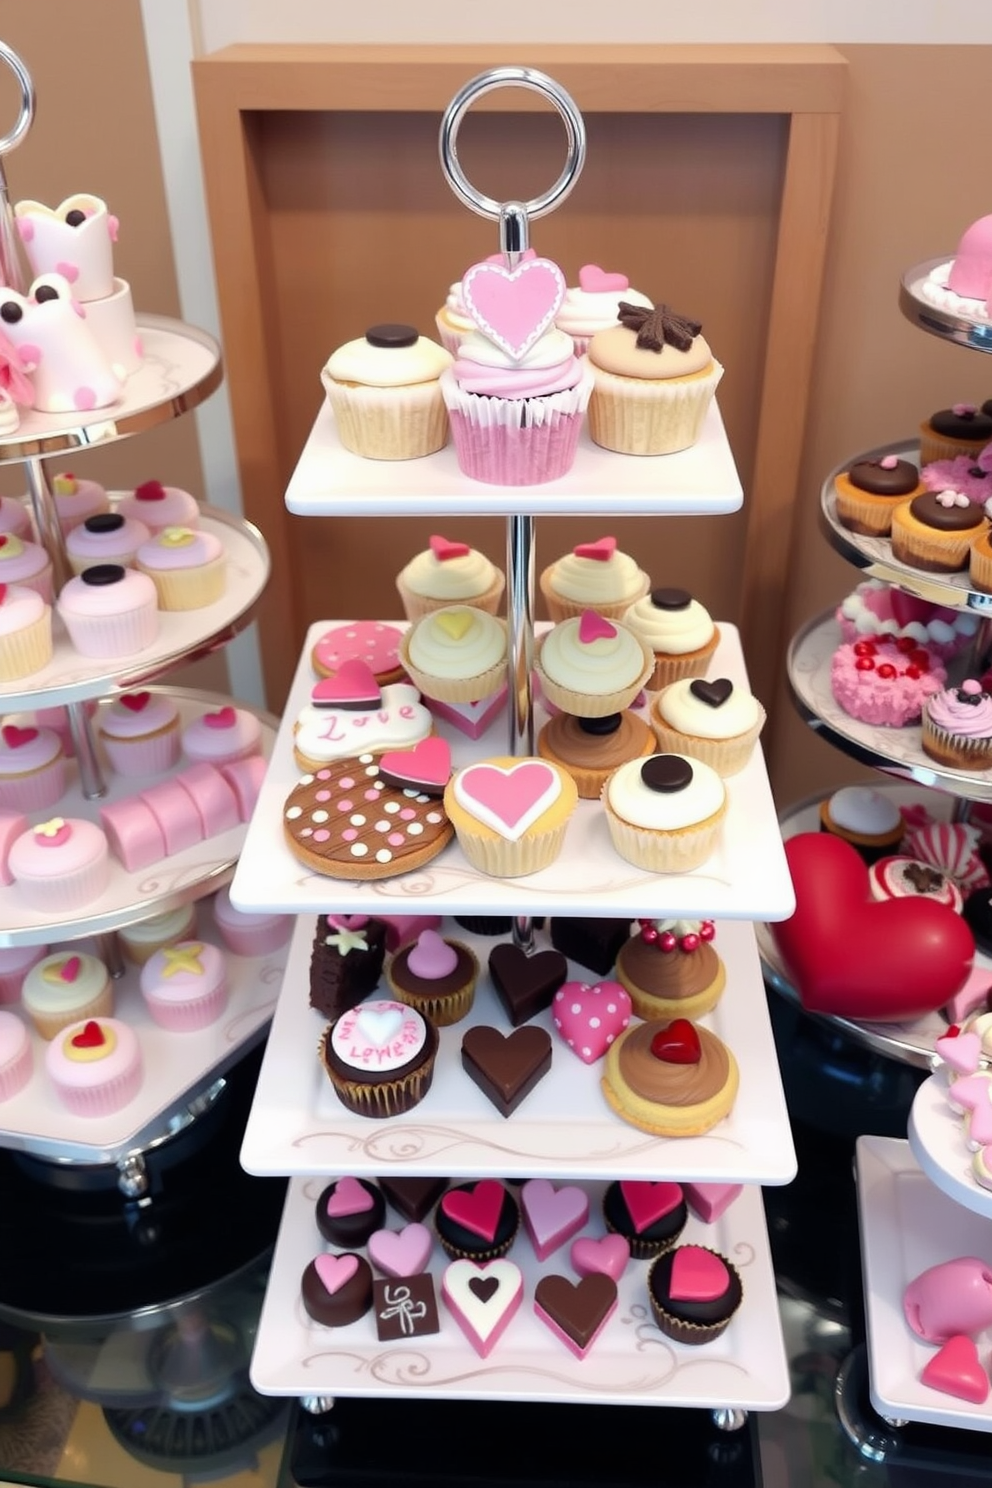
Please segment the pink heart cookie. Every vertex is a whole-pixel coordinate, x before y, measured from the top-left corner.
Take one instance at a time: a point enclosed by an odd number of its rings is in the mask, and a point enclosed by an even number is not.
[[[619,1281],[630,1259],[630,1246],[625,1237],[617,1234],[611,1234],[599,1239],[584,1237],[574,1240],[570,1253],[572,1266],[580,1276],[598,1273],[608,1275],[615,1281]]]
[[[315,1257],[314,1264],[318,1276],[328,1293],[333,1295],[348,1283],[358,1270],[358,1257],[351,1254],[335,1255],[324,1253]]]
[[[515,842],[554,802],[562,791],[558,774],[551,766],[537,760],[527,760],[506,769],[493,764],[483,764],[467,767],[456,777],[455,792],[459,803],[479,820],[490,826],[502,836]]]
[[[555,995],[552,1005],[552,1016],[556,1029],[575,1054],[586,1064],[592,1064],[602,1057],[618,1035],[629,1025],[632,1010],[630,996],[619,982],[607,981],[592,984],[574,981],[565,983]]]
[[[312,688],[311,699],[315,704],[327,706],[331,705],[350,710],[358,710],[368,707],[375,708],[381,703],[381,690],[371,669],[363,659],[351,658],[344,661],[333,677],[322,679]]]
[[[429,736],[408,750],[388,751],[382,755],[380,762],[380,773],[391,783],[424,791],[430,794],[441,794],[451,775],[451,752],[447,741],[439,736]]]
[[[386,1275],[398,1278],[418,1275],[426,1269],[432,1249],[432,1236],[430,1230],[421,1223],[410,1223],[397,1232],[385,1229],[374,1232],[368,1242],[369,1257],[375,1266]]]
[[[485,262],[473,265],[462,280],[462,297],[468,315],[483,334],[515,361],[520,361],[552,324],[564,298],[566,286],[561,270],[550,259],[536,258],[520,263],[512,272],[499,264]]]
[[[589,264],[581,267],[579,271],[579,285],[582,290],[589,293],[600,293],[621,292],[629,289],[629,279],[624,274],[605,271],[597,265]]]

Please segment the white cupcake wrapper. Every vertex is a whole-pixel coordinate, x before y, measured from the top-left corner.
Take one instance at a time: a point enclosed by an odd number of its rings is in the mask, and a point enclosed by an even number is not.
[[[458,412],[480,429],[509,429],[521,427],[524,420],[527,427],[537,428],[556,423],[561,417],[570,417],[585,410],[593,391],[594,381],[591,370],[585,365],[579,382],[573,387],[554,394],[516,399],[485,396],[464,392],[458,385],[452,369],[447,368],[440,378],[441,392],[449,412]]]

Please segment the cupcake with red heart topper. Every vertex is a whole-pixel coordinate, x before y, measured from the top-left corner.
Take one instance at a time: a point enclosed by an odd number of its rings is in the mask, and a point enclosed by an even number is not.
[[[154,535],[170,527],[196,528],[199,522],[200,508],[195,498],[183,489],[164,485],[155,479],[140,484],[117,504],[116,510],[126,518],[139,521]]]
[[[58,802],[66,790],[66,762],[61,740],[54,730],[18,725],[10,721],[0,728],[0,808],[7,811],[29,812],[48,809]]]
[[[454,364],[439,379],[461,471],[473,479],[504,486],[525,486],[552,481],[566,474],[574,461],[583,414],[592,390],[592,375],[575,354],[572,339],[553,325],[564,299],[566,286],[560,267],[545,257],[523,258],[512,271],[503,263],[475,263],[462,278],[462,303],[475,328],[460,340]]]
[[[544,698],[565,713],[586,719],[601,718],[621,712],[632,704],[654,669],[654,657],[645,644],[630,630],[621,624],[604,618],[593,609],[556,625],[541,638],[535,661],[535,669]]]
[[[181,745],[183,754],[192,761],[218,765],[245,758],[259,751],[261,740],[261,723],[256,715],[246,710],[225,705],[219,709],[208,711],[192,721],[182,730]]]
[[[650,588],[650,578],[639,566],[634,558],[618,549],[616,538],[608,535],[591,542],[581,543],[541,571],[539,585],[552,621],[559,622],[592,610],[607,619],[622,620],[628,610],[646,595]]]
[[[408,620],[415,621],[436,610],[455,603],[466,604],[494,615],[498,612],[505,585],[505,577],[485,555],[462,542],[454,541],[440,535],[431,535],[427,549],[415,556],[397,575],[396,584]]]
[[[140,1044],[136,1032],[118,1019],[101,1017],[71,1024],[49,1043],[45,1057],[46,1070],[54,1092],[63,1105],[73,1114],[88,1118],[112,1114],[128,1104],[139,1092],[143,1073]]]
[[[120,775],[128,777],[161,774],[178,762],[180,748],[180,723],[178,709],[173,699],[164,693],[145,690],[121,695],[101,711],[97,731],[113,770]]]
[[[594,334],[619,324],[619,308],[621,301],[651,311],[653,303],[646,295],[631,287],[627,276],[621,273],[606,271],[594,264],[586,264],[579,269],[577,286],[567,288],[555,325],[572,338],[577,356],[585,355]]]

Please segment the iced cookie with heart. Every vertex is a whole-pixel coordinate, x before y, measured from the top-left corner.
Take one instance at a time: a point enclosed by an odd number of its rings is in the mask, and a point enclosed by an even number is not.
[[[725,967],[714,946],[715,928],[713,921],[666,917],[658,919],[640,918],[635,931],[617,954],[616,975],[629,994],[636,1016],[643,1018],[699,1018],[715,1006],[726,986]]]
[[[606,1055],[601,1082],[602,1093],[616,1114],[633,1126],[657,1136],[691,1136],[707,1132],[729,1114],[736,1097],[739,1081],[738,1067],[732,1052],[715,1034],[683,1017],[667,1022],[652,1020],[630,1026],[611,1046]]]
[[[355,1322],[371,1309],[373,1294],[373,1279],[371,1269],[364,1257],[350,1252],[337,1254],[319,1254],[306,1266],[301,1283],[301,1292],[304,1309],[312,1320],[329,1327],[342,1327]]]
[[[54,807],[64,793],[67,785],[65,752],[59,735],[52,729],[23,726],[8,721],[0,727],[0,809],[7,811],[30,812]]]
[[[48,1044],[45,1054],[46,1071],[55,1095],[72,1114],[85,1118],[101,1117],[118,1111],[134,1099],[140,1089],[143,1073],[141,1049],[137,1035],[131,1027],[117,1019],[100,1017],[70,1024]]]
[[[729,1260],[717,1252],[698,1245],[681,1245],[659,1256],[652,1265],[648,1277],[648,1295],[654,1318],[661,1332],[679,1343],[697,1345],[708,1343],[719,1337],[726,1329],[742,1302],[743,1290],[739,1273]]]
[[[380,754],[388,750],[409,748],[428,738],[433,731],[433,716],[421,702],[418,690],[408,682],[379,685],[365,662],[355,659],[346,662],[334,677],[320,679],[311,690],[311,700],[297,716],[293,743],[295,760],[302,770],[315,770],[333,759],[364,752]]]
[[[403,633],[398,627],[377,621],[354,621],[332,627],[320,635],[311,650],[311,662],[317,677],[334,677],[349,660],[356,659],[363,661],[369,668],[380,686],[404,680],[405,676],[399,657],[399,647]]]
[[[347,1176],[329,1183],[321,1192],[315,1204],[315,1221],[322,1237],[330,1244],[350,1248],[366,1244],[372,1234],[382,1226],[385,1216],[385,1199],[376,1185],[368,1180]]]
[[[620,713],[632,704],[653,670],[653,658],[647,647],[628,629],[618,622],[607,619],[590,609],[555,626],[541,637],[535,660],[535,668],[543,696],[563,713],[586,719],[601,718]]]
[[[390,989],[398,1000],[416,1008],[436,1027],[450,1026],[465,1017],[472,1007],[479,968],[477,959],[469,947],[458,941],[443,938],[433,929],[423,929],[415,943],[398,952],[390,961],[388,975]]]
[[[493,1260],[486,1264],[480,1264],[468,1259],[456,1259],[446,1269],[442,1278],[442,1297],[458,1325],[480,1357],[486,1358],[502,1336],[523,1301],[523,1279],[520,1269],[512,1262],[502,1259]]]
[[[396,585],[408,620],[415,621],[436,610],[455,603],[466,604],[494,615],[498,612],[505,585],[505,577],[485,555],[465,543],[437,534],[430,536],[428,547],[408,562],[396,577]]]
[[[522,258],[515,268],[489,261],[474,264],[462,279],[461,300],[473,328],[460,340],[453,367],[443,373],[440,380],[461,471],[473,479],[504,486],[526,486],[555,480],[567,473],[574,461],[582,419],[592,388],[592,376],[576,355],[572,339],[553,324],[565,298],[566,284],[560,268],[547,257]]]
[[[630,995],[622,984],[613,980],[591,984],[584,982],[566,982],[555,994],[552,1003],[552,1018],[556,1029],[568,1046],[585,1064],[592,1064],[604,1056],[608,1048],[630,1023],[632,1008]]]
[[[437,1032],[417,1010],[397,1001],[375,1000],[346,1011],[321,1037],[320,1058],[333,1088],[342,1104],[355,1114],[373,1119],[389,1119],[415,1107],[430,1089],[439,1042]]]
[[[606,619],[621,620],[629,608],[646,595],[650,587],[650,579],[632,556],[618,549],[615,537],[607,535],[593,541],[580,543],[540,572],[539,585],[552,621],[557,622],[580,616],[587,610],[593,610]]]
[[[247,757],[258,752],[261,744],[261,722],[254,713],[227,704],[218,709],[208,711],[191,721],[182,731],[181,740],[182,751],[186,758],[196,763],[203,762],[217,766]]]
[[[602,1199],[603,1220],[609,1233],[624,1238],[629,1257],[636,1259],[651,1259],[673,1246],[680,1237],[687,1221],[687,1205],[682,1187],[676,1182],[621,1180],[611,1182],[604,1191]]]
[[[178,762],[180,750],[180,721],[177,705],[168,694],[144,690],[120,695],[101,711],[97,731],[114,772],[125,777],[137,777],[164,773]]]
[[[441,449],[447,443],[448,425],[438,380],[453,364],[450,353],[408,324],[382,323],[371,326],[363,336],[336,348],[321,372],[321,380],[334,415],[341,443],[349,452],[369,459],[402,460],[427,456]]]
[[[437,1205],[434,1216],[435,1233],[443,1249],[452,1259],[466,1259],[476,1263],[492,1261],[507,1254],[516,1238],[520,1218],[518,1204],[507,1188],[496,1179],[486,1179],[475,1183],[464,1183],[448,1189]]]
[[[621,301],[650,310],[654,307],[649,297],[630,286],[627,276],[618,272],[605,270],[596,264],[586,264],[579,269],[577,286],[568,287],[555,322],[556,326],[572,338],[577,357],[585,354],[595,333],[619,325],[619,308]]]
[[[445,789],[444,806],[467,860],[482,873],[501,878],[525,876],[551,864],[562,849],[568,821],[579,800],[576,785],[566,770],[543,759],[498,757],[460,769]]]
[[[649,715],[660,752],[686,754],[710,766],[724,778],[739,773],[750,760],[766,717],[764,708],[746,687],[733,684],[729,678],[685,678],[664,688],[653,701]]]
[[[503,621],[481,610],[465,605],[450,605],[437,610],[415,623],[402,638],[399,650],[401,664],[425,696],[456,704],[491,697],[506,681],[506,629]]]
[[[95,956],[70,949],[45,956],[31,968],[24,979],[21,995],[24,1008],[41,1037],[49,1041],[70,1024],[91,1018],[110,1017],[113,1012],[113,989],[106,965]]]

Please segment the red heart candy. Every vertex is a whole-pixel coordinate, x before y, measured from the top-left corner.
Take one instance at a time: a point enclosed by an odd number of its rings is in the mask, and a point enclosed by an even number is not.
[[[0,730],[5,744],[11,749],[16,749],[27,744],[38,738],[38,729],[33,727],[21,728],[12,724],[6,724]]]
[[[98,1022],[94,1020],[88,1020],[81,1031],[72,1037],[71,1042],[72,1046],[82,1049],[101,1047],[105,1041],[102,1030]]]
[[[135,693],[128,693],[122,694],[119,700],[122,706],[135,713],[141,712],[148,704],[151,694],[147,690]]]
[[[492,1242],[497,1230],[504,1200],[505,1192],[498,1180],[488,1179],[475,1184],[471,1189],[454,1189],[447,1192],[441,1200],[442,1211],[454,1222],[488,1242]]]
[[[203,721],[206,726],[215,729],[226,729],[234,727],[236,723],[236,711],[233,707],[228,705],[217,711],[205,714]]]
[[[136,487],[134,494],[139,501],[157,501],[165,499],[166,493],[161,483],[155,480],[151,480],[143,483]]]
[[[701,1046],[697,1030],[689,1020],[684,1018],[677,1018],[653,1036],[650,1047],[653,1056],[663,1062],[673,1064],[697,1064],[701,1057]]]
[[[975,950],[973,936],[962,918],[946,905],[920,897],[871,901],[867,868],[854,847],[827,833],[801,833],[786,841],[785,850],[796,894],[797,908],[791,919],[769,926],[786,970],[806,1010],[861,1020],[886,1022],[909,1020],[942,1007],[962,988],[970,972]]]
[[[435,557],[441,562],[469,555],[470,550],[468,544],[449,540],[439,535],[432,535],[429,540],[429,545]]]
[[[602,562],[608,561],[616,550],[617,542],[616,537],[606,536],[593,543],[579,544],[573,550],[575,556]]]

